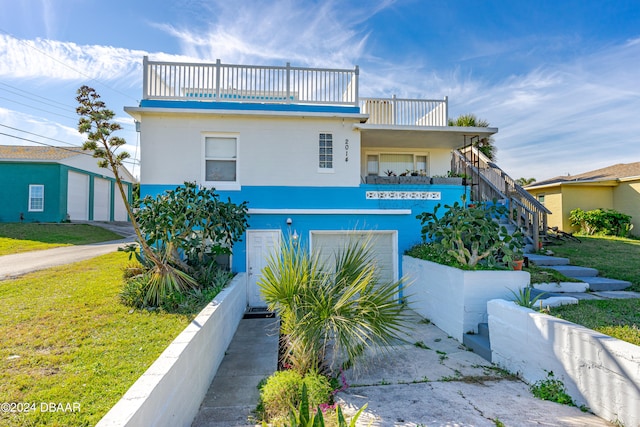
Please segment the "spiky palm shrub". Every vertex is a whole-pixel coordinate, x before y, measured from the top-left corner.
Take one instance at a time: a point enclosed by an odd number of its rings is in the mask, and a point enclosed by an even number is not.
[[[285,336],[287,363],[303,375],[313,371],[324,371],[330,368],[337,359],[356,361],[366,347],[383,346],[400,337],[406,313],[396,297],[403,280],[392,282],[381,282],[378,277],[376,264],[372,257],[370,240],[361,242],[355,240],[336,254],[332,263],[322,263],[317,253],[310,253],[300,244],[285,239],[279,253],[271,255],[259,285],[269,307],[280,316],[282,332]]]

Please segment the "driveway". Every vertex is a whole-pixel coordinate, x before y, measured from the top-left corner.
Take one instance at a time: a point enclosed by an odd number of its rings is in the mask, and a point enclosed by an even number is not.
[[[528,385],[472,352],[432,324],[428,324],[413,312],[412,322],[413,329],[405,338],[406,342],[399,342],[382,352],[368,354],[358,370],[352,369],[345,371],[345,378],[350,387],[336,395],[336,400],[346,407],[345,413],[352,415],[365,404],[369,404],[360,418],[357,425],[414,427],[421,426],[515,426],[612,426],[608,422],[590,413],[586,413],[577,408],[535,398],[529,390]]]
[[[123,235],[123,239],[99,243],[85,245],[67,246],[43,250],[0,256],[0,280],[4,280],[17,277],[30,272],[84,260],[109,253],[117,251],[118,248],[134,241],[133,230],[130,224],[126,223],[98,223],[88,222],[88,224],[100,226],[111,230],[119,234]]]

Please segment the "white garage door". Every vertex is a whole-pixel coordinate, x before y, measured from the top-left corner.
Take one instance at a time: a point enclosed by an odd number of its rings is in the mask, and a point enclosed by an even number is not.
[[[128,221],[128,216],[126,208],[121,196],[119,189],[116,186],[114,189],[115,193],[114,214],[114,221]],[[123,183],[123,187],[124,189],[125,195],[129,195],[129,185]]]
[[[326,262],[331,262],[334,258],[334,254],[348,246],[351,239],[365,240],[369,236],[371,236],[371,244],[372,254],[378,265],[379,269],[379,276],[382,282],[396,281],[398,276],[397,259],[397,231],[371,231],[367,232],[353,231],[311,231],[311,243],[313,250],[319,250],[321,259]]]
[[[68,176],[67,201],[67,213],[72,221],[84,220],[88,220],[89,206],[89,176],[85,174],[69,171]]]
[[[95,177],[94,180],[93,220],[98,221],[110,221],[111,189],[111,185],[109,180]]]

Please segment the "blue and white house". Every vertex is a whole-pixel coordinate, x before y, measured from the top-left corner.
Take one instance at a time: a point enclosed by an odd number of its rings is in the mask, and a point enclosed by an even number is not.
[[[386,98],[364,98],[359,95],[359,69],[316,69],[312,68],[232,65],[220,63],[172,63],[152,61],[144,57],[143,99],[138,106],[124,108],[139,124],[141,149],[141,196],[156,195],[189,181],[215,188],[217,192],[235,202],[249,201],[250,226],[244,239],[233,248],[232,270],[247,273],[249,305],[261,305],[256,283],[267,256],[283,237],[290,236],[325,254],[365,231],[373,233],[375,253],[385,279],[397,279],[402,276],[402,253],[420,240],[419,212],[432,211],[436,203],[453,203],[472,190],[458,179],[455,183],[442,183],[429,177],[446,176],[453,167],[458,173],[462,149],[466,147],[468,152],[474,139],[488,137],[497,132],[497,128],[447,127],[447,99],[433,100]]]

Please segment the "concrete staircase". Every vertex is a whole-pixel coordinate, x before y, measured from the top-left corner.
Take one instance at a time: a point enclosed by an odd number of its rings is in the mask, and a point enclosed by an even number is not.
[[[579,294],[573,293],[569,294],[565,293],[545,292],[535,289],[531,291],[532,298],[542,294],[541,299],[553,297],[570,296],[580,299],[623,298],[637,298],[638,295],[631,292],[618,292],[632,285],[630,282],[621,280],[607,278],[598,276],[598,270],[592,268],[569,265],[570,260],[566,258],[533,254],[526,254],[530,262],[536,265],[554,269],[568,277],[575,278],[588,283],[591,294],[583,293]],[[478,334],[465,334],[463,338],[463,344],[471,350],[490,362],[491,362],[491,352],[489,328],[487,323],[478,323]]]
[[[594,268],[575,266],[569,265],[569,259],[557,257],[533,254],[528,254],[529,261],[537,265],[553,269],[568,277],[575,278],[580,280],[589,284],[589,290],[594,292],[605,291],[617,291],[622,290],[632,285],[630,282],[616,279],[612,279],[598,276],[599,272]]]

